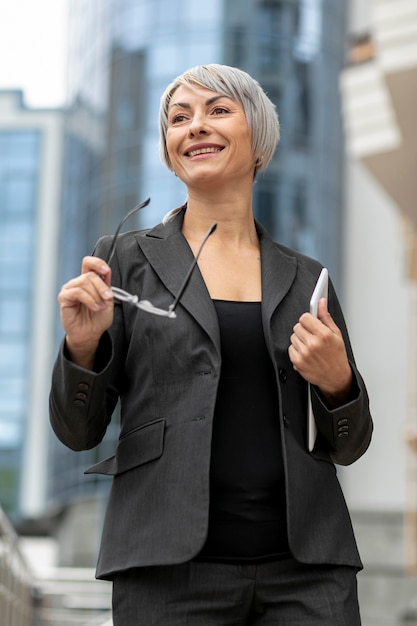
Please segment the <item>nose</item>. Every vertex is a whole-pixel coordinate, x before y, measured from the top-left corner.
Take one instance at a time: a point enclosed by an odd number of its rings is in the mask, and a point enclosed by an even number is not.
[[[204,116],[200,114],[193,115],[193,117],[189,126],[189,132],[191,136],[203,135],[208,133],[208,126],[206,120]]]

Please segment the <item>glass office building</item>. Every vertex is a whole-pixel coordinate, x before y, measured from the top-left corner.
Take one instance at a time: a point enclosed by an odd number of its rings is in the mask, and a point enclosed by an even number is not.
[[[22,92],[17,90],[0,90],[0,368],[0,504],[12,519],[35,516],[44,510],[46,489],[47,441],[48,436],[47,401],[50,378],[50,366],[53,349],[53,325],[56,309],[56,285],[57,231],[61,177],[62,114],[56,110],[31,109],[25,106]]]
[[[17,506],[18,488],[20,477],[22,443],[26,426],[31,318],[33,295],[33,261],[36,221],[36,202],[39,180],[39,168],[40,132],[35,129],[0,129],[0,288],[2,295],[0,299],[0,483],[1,505],[8,513],[13,513]]]
[[[81,256],[90,252],[98,235],[113,232],[118,221],[132,206],[150,196],[152,203],[125,227],[148,227],[158,222],[165,213],[185,200],[185,191],[180,181],[160,163],[158,149],[158,114],[160,97],[169,82],[189,67],[207,63],[223,63],[240,67],[259,80],[277,107],[281,123],[281,141],[275,156],[267,171],[259,176],[254,188],[254,205],[257,218],[267,227],[274,238],[319,259],[328,266],[335,282],[340,289],[341,237],[343,213],[343,143],[338,82],[345,55],[346,0],[213,0],[209,3],[184,0],[71,0],[69,17],[68,92],[74,121],[67,133],[63,202],[60,276],[62,281],[79,272]],[[73,497],[106,491],[108,481],[82,475],[83,468],[115,450],[116,425],[100,448],[80,454],[65,450],[55,444],[54,473],[50,486],[50,498],[65,505]]]
[[[193,0],[71,0],[68,87],[70,101],[88,108],[101,127],[103,161],[92,176],[81,176],[80,189],[85,197],[93,196],[98,208],[91,232],[90,246],[99,233],[112,230],[120,217],[139,200],[152,196],[152,205],[137,218],[142,226],[155,224],[168,209],[184,200],[183,186],[159,163],[157,118],[160,97],[166,86],[177,74],[194,65],[216,62],[234,65],[247,71],[259,80],[277,106],[282,126],[282,138],[273,164],[257,183],[255,193],[257,215],[277,239],[319,258],[331,268],[336,281],[339,275],[340,225],[342,198],[343,145],[340,118],[339,73],[345,58],[346,3],[342,0],[215,0],[209,3],[198,3]]]

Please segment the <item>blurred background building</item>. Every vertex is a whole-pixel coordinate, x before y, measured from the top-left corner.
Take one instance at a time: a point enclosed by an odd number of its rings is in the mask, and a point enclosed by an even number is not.
[[[46,402],[44,392],[50,378],[48,371],[53,350],[53,339],[50,332],[55,322],[55,308],[51,306],[51,298],[55,299],[57,244],[61,180],[63,133],[63,114],[59,111],[30,109],[25,106],[21,91],[0,91],[0,287],[2,295],[0,301],[0,481],[1,505],[12,516],[18,511],[23,500],[26,513],[38,514],[45,506],[46,489],[45,460],[47,456],[48,427],[45,423]]]
[[[60,285],[79,272],[81,257],[90,253],[99,235],[112,233],[121,217],[138,202],[150,196],[153,202],[125,228],[153,226],[169,210],[184,201],[184,186],[158,160],[158,112],[160,96],[169,82],[192,65],[216,62],[238,66],[258,79],[278,108],[283,136],[271,165],[255,184],[255,214],[277,240],[317,258],[328,266],[342,301],[357,361],[368,385],[375,422],[374,441],[366,456],[351,467],[338,470],[352,516],[365,568],[359,579],[364,626],[400,626],[417,622],[416,600],[417,420],[417,280],[416,198],[417,8],[415,0],[217,0],[204,4],[190,0],[68,0],[67,100],[62,110],[29,109],[18,91],[0,91],[0,284],[3,288],[0,303],[0,503],[20,532],[53,536],[55,564],[67,568],[93,568],[110,479],[82,473],[91,464],[114,453],[118,434],[117,415],[99,448],[77,454],[66,449],[49,433],[47,400],[53,355],[62,337],[55,297]],[[89,591],[92,609],[107,606],[101,597]],[[66,604],[83,604],[77,593]]]
[[[360,579],[365,625],[416,623],[416,549],[417,527],[415,521],[417,486],[416,454],[410,444],[415,444],[417,417],[416,269],[415,242],[417,211],[417,123],[414,111],[417,104],[417,4],[412,0],[373,0],[353,3],[351,47],[348,66],[342,74],[341,81],[346,139],[346,235],[344,271],[345,310],[357,357],[369,389],[375,421],[374,439],[368,453],[356,464],[342,472],[342,480],[349,505],[354,514],[355,529],[366,568]],[[410,577],[404,576],[404,566]]]

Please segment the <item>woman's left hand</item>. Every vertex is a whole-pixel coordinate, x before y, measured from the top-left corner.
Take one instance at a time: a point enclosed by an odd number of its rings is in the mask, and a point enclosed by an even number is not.
[[[295,370],[309,382],[318,387],[325,400],[333,408],[343,404],[348,400],[352,382],[352,373],[348,359],[342,334],[328,311],[326,299],[321,299],[318,305],[318,318],[307,312],[301,316],[298,323],[294,327],[294,331],[290,338],[291,344],[288,350],[289,357]]]

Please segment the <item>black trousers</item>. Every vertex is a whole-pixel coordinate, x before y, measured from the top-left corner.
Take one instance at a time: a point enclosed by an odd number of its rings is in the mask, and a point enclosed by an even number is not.
[[[351,567],[304,565],[291,559],[250,565],[200,562],[194,561],[180,565],[134,569],[116,575],[113,582],[113,626],[311,626],[361,626],[357,594],[356,569]]]

